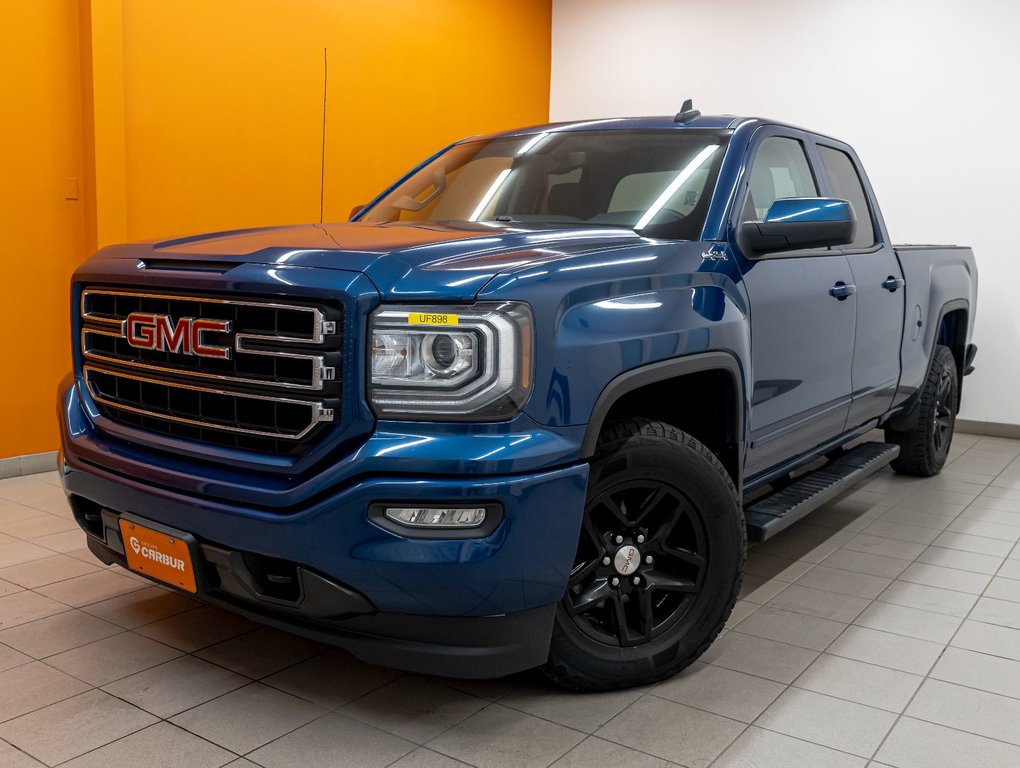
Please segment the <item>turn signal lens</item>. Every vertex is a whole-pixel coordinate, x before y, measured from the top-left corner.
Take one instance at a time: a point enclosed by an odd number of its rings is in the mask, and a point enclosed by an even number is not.
[[[385,515],[388,519],[406,526],[425,528],[471,528],[480,526],[485,521],[486,513],[485,508],[411,508],[399,507],[385,509]]]

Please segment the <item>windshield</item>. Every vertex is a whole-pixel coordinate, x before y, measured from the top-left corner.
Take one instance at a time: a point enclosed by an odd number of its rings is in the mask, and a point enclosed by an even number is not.
[[[406,180],[364,213],[360,222],[498,222],[566,226],[578,224],[632,228],[648,236],[681,239],[699,239],[724,152],[726,134],[682,130],[552,132],[467,142],[454,146]]]

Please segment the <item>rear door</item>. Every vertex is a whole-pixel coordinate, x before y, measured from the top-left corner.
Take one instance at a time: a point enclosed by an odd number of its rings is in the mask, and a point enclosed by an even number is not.
[[[851,201],[858,219],[857,233],[853,243],[843,248],[854,278],[857,305],[852,373],[853,397],[846,428],[852,429],[886,413],[892,405],[900,373],[900,350],[904,321],[903,273],[892,245],[883,241],[883,229],[871,203],[859,163],[849,148],[819,139],[816,146],[828,185],[828,195]]]
[[[752,405],[750,416],[750,440],[744,472],[749,479],[809,451],[843,433],[850,406],[856,306],[855,295],[836,298],[829,291],[838,284],[852,285],[854,281],[846,256],[837,250],[819,249],[784,252],[757,257],[741,249],[739,234],[740,221],[762,219],[773,201],[785,197],[817,197],[821,191],[808,152],[810,140],[806,133],[771,125],[760,130],[752,143],[750,167],[736,201],[731,247],[737,253],[750,308]]]

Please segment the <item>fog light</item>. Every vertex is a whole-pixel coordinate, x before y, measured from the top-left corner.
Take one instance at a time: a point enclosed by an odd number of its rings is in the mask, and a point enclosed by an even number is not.
[[[474,528],[482,525],[486,517],[486,508],[426,508],[386,507],[385,512],[385,517],[393,521],[410,527],[427,528]]]

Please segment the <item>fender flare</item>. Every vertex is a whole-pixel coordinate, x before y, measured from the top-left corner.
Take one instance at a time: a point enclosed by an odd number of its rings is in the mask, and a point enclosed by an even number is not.
[[[896,431],[908,431],[915,428],[919,414],[919,389],[917,393],[913,394],[905,404],[899,408],[899,412],[879,424]],[[943,304],[939,309],[938,317],[929,351],[928,361],[925,371],[925,380],[930,370],[936,348],[939,342],[939,331],[946,316],[951,312],[962,309],[967,312],[968,324],[970,320],[970,302],[965,299],[953,299]],[[958,384],[958,397],[962,392],[964,370],[967,364],[966,360],[967,352],[965,340],[963,369],[959,369]]]
[[[593,456],[605,419],[613,405],[623,396],[642,387],[670,379],[701,372],[716,370],[725,371],[733,379],[736,396],[733,404],[735,417],[733,427],[734,435],[729,436],[734,443],[743,443],[746,404],[745,400],[742,368],[737,358],[731,353],[720,351],[711,351],[648,364],[628,371],[612,379],[601,392],[592,410],[581,447],[580,458],[585,460]]]

